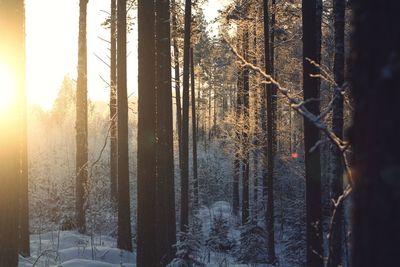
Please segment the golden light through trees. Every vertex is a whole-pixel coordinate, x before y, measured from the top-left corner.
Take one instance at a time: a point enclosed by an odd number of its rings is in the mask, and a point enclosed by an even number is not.
[[[0,86],[1,84],[0,91],[0,111],[2,116],[8,114],[2,114],[5,113],[9,113],[7,112],[12,105],[12,103],[16,101],[16,85],[15,76],[12,72],[10,67],[5,64],[1,62],[0,63]]]
[[[26,0],[26,19],[27,83],[28,105],[38,105],[46,111],[51,109],[60,89],[65,75],[69,75],[72,79],[77,80],[77,70],[76,66],[78,46],[77,47],[78,29],[79,1],[73,0]],[[107,62],[109,44],[103,40],[109,40],[109,30],[101,26],[108,16],[104,11],[109,9],[109,0],[89,1],[88,8],[87,38],[88,42],[88,90],[89,98],[93,101],[107,101],[109,96],[109,87],[102,79],[109,77],[109,67],[101,61],[98,57]],[[136,68],[136,34],[134,30],[129,37],[128,50],[130,54],[128,58],[129,71],[133,72]],[[136,76],[131,74],[128,78],[129,95],[135,88]]]
[[[50,110],[61,86],[65,75],[70,75],[72,79],[76,79],[77,46],[76,41],[78,34],[78,0],[26,0],[26,41],[27,63],[27,93],[29,105],[39,105],[45,110]],[[90,100],[97,101],[107,101],[109,94],[108,87],[100,77],[105,78],[109,77],[109,67],[99,60],[96,55],[107,61],[109,44],[101,39],[109,40],[109,30],[101,27],[101,23],[106,19],[107,14],[102,11],[109,9],[109,0],[97,0],[89,3],[88,14],[88,91]],[[129,74],[128,79],[128,95],[137,94],[137,26],[135,22],[132,32],[128,33],[127,53],[128,52],[127,62]],[[226,0],[214,0],[204,6],[206,16],[209,21],[213,20],[218,15],[218,11],[229,1]],[[136,10],[131,9],[131,17],[137,17]]]

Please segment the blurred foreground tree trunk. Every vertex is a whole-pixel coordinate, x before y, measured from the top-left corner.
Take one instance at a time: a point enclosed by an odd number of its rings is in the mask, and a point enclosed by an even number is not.
[[[20,0],[0,1],[0,68],[5,79],[10,82],[2,81],[0,90],[9,91],[10,99],[7,99],[5,106],[0,107],[0,184],[0,267],[16,267],[18,263],[18,194],[20,191],[20,197],[27,196],[27,186],[26,173],[23,173],[25,179],[21,181],[21,150],[26,156],[26,140],[23,140],[21,148],[21,138],[26,135],[25,116],[25,60],[24,1]],[[20,203],[24,205],[20,211],[25,223],[28,223],[27,205],[24,210],[24,206],[28,203]],[[28,239],[23,241],[29,243],[29,235]],[[20,232],[20,234],[30,234],[24,233]],[[20,224],[24,227],[28,226]],[[20,248],[24,249],[23,245]]]
[[[354,155],[354,161],[352,167],[354,176],[352,238],[352,266],[359,267],[385,266],[390,267],[399,266],[400,245],[399,247],[400,233],[399,229],[400,221],[400,121],[398,106],[400,96],[400,27],[396,26],[400,24],[400,2],[395,0],[384,0],[380,1],[366,0],[352,0],[354,31],[352,37],[352,55],[350,67],[351,88],[355,107],[354,119],[351,134],[351,139]],[[376,33],[377,38],[371,38],[371,33]]]
[[[23,61],[19,63],[18,68],[20,85],[18,91],[18,99],[20,107],[20,121],[21,125],[20,142],[20,173],[19,196],[19,225],[18,223],[19,231],[19,251],[22,256],[26,257],[30,257],[30,243],[29,220],[29,212],[28,169],[28,160],[27,125],[27,97],[26,90],[25,45],[25,32],[23,29],[22,31],[18,31],[20,40],[22,46],[21,52],[23,56]],[[22,24],[25,29],[25,7],[23,6],[19,8],[18,20],[23,20],[18,22],[18,25]],[[20,5],[20,1],[16,4]]]

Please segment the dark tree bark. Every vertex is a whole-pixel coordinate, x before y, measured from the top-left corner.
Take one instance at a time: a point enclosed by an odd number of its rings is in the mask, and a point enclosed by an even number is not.
[[[111,15],[110,40],[111,44],[110,51],[110,167],[111,189],[111,196],[113,200],[117,200],[117,173],[118,167],[117,134],[117,57],[116,40],[117,17],[116,0],[111,0]]]
[[[27,131],[27,106],[26,85],[25,87],[26,80],[25,57],[25,39],[20,36],[18,37],[21,38],[23,47],[22,48],[24,60],[20,65],[20,69],[19,72],[21,75],[19,79],[22,85],[19,89],[19,97],[21,112],[20,121],[21,119],[21,130],[20,137],[21,135],[20,162],[20,174],[19,197],[19,253],[25,257],[30,257],[30,242],[29,221],[28,176],[28,154]],[[21,24],[25,26],[25,8],[23,4],[20,15],[17,18],[22,20]],[[25,34],[24,30],[19,33],[21,34]],[[22,13],[22,19],[20,16]]]
[[[195,83],[194,62],[193,49],[194,48],[190,48],[190,57],[191,79],[191,101],[192,123],[192,147],[193,175],[193,183],[194,205],[193,203],[195,209],[199,208],[199,188],[198,177],[197,154],[197,130],[196,115],[197,117],[196,108]]]
[[[21,0],[0,1],[0,45],[0,57],[1,67],[6,69],[10,75],[14,75],[14,86],[7,88],[3,86],[1,90],[10,90],[15,98],[9,99],[7,107],[1,107],[0,112],[0,123],[1,127],[0,136],[0,181],[1,183],[0,190],[0,266],[15,267],[18,265],[18,193],[27,194],[25,187],[21,188],[21,178],[20,174],[21,168],[21,138],[18,137],[24,136],[26,127],[22,124],[25,118],[25,108],[20,106],[24,102],[25,94],[25,61],[24,2]],[[22,212],[28,212],[21,209]]]
[[[208,144],[211,143],[212,130],[211,122],[212,114],[211,116],[212,108],[212,86],[210,86],[208,92],[208,115],[207,120],[208,118],[208,140]],[[210,79],[212,80],[213,78],[213,74],[212,76],[213,71],[211,71]],[[208,145],[206,145],[206,149],[208,149]]]
[[[241,117],[243,104],[243,90],[242,69],[239,68],[237,72],[237,82],[236,105],[235,117],[236,123],[235,127],[236,135],[236,148],[234,162],[233,188],[233,197],[232,201],[233,213],[235,216],[239,216],[240,201],[239,190],[239,186],[241,170],[241,153],[240,155],[241,137],[240,130],[238,125]],[[239,44],[238,47],[239,49]]]
[[[322,230],[321,209],[321,180],[320,157],[320,150],[317,146],[312,152],[310,151],[320,139],[319,130],[305,117],[304,122],[305,162],[306,196],[306,206],[307,258],[307,266],[313,267],[323,266]],[[304,100],[315,99],[319,99],[319,79],[310,76],[310,75],[319,73],[318,68],[308,60],[313,60],[317,62],[320,56],[319,35],[318,30],[318,24],[317,5],[316,0],[303,0],[302,12],[303,28],[303,86]],[[309,111],[316,115],[320,114],[318,101],[310,101],[305,105]]]
[[[351,85],[355,111],[351,135],[351,139],[354,155],[354,161],[352,166],[354,186],[353,190],[352,255],[352,266],[357,267],[387,266],[391,267],[398,266],[400,233],[399,229],[400,221],[400,186],[399,182],[400,174],[400,119],[398,109],[398,101],[400,97],[400,30],[398,26],[400,22],[400,2],[393,0],[374,1],[370,0],[352,0],[354,31],[352,37],[352,55],[350,69]],[[371,38],[371,33],[376,33],[379,38]]]
[[[174,72],[175,88],[176,110],[176,118],[178,138],[179,160],[179,167],[181,170],[182,147],[181,143],[182,127],[182,113],[181,104],[180,81],[180,72],[179,49],[178,36],[177,13],[177,5],[174,0],[171,1],[172,13],[172,31],[174,55]]]
[[[274,263],[276,259],[275,251],[274,230],[274,198],[273,194],[274,176],[274,164],[275,148],[274,141],[276,140],[274,137],[274,120],[274,96],[276,96],[276,91],[271,84],[266,84],[264,88],[264,95],[262,103],[262,126],[263,132],[267,135],[263,143],[263,172],[262,170],[264,184],[263,191],[264,199],[266,199],[266,212],[265,216],[266,220],[267,242],[267,247],[268,263]],[[271,47],[270,28],[270,18],[269,1],[267,0],[263,0],[264,28],[264,63],[266,72],[273,76],[273,55]]]
[[[249,69],[245,68],[242,73],[243,77],[243,115],[245,123],[244,128],[242,134],[243,141],[243,145],[242,149],[244,154],[242,160],[242,225],[246,224],[249,220],[249,137],[248,133],[249,127],[248,123],[249,121],[249,107],[250,109],[249,100]],[[243,54],[245,59],[248,60],[249,56],[249,33],[246,24],[243,34]]]
[[[183,99],[182,134],[182,157],[181,180],[181,216],[180,229],[182,232],[186,231],[189,223],[189,93],[190,87],[189,89],[190,59],[190,50],[191,28],[191,0],[185,0],[185,15],[184,38],[184,55],[183,78]]]
[[[338,89],[334,91],[334,97],[332,121],[332,125],[333,131],[339,138],[343,139],[343,97],[339,89],[343,86],[344,80],[345,56],[345,27],[345,0],[333,0],[334,26],[335,51],[334,56],[334,76]],[[342,265],[342,246],[343,212],[342,206],[339,206],[336,211],[337,215],[331,226],[328,263],[328,267],[336,267]],[[342,154],[340,150],[335,147],[333,149],[333,167],[332,171],[333,177],[331,185],[332,198],[336,200],[343,192],[343,177]]]
[[[156,86],[157,126],[157,170],[156,193],[156,214],[157,218],[156,225],[157,240],[156,255],[158,266],[166,266],[174,257],[174,251],[173,247],[176,242],[175,205],[174,182],[174,166],[173,143],[173,126],[172,95],[171,72],[171,40],[170,35],[171,31],[170,22],[170,4],[169,0],[156,0],[156,7]],[[152,212],[151,210],[146,212]]]
[[[118,139],[118,206],[118,248],[132,251],[132,237],[131,230],[130,207],[129,177],[128,132],[128,108],[127,87],[126,34],[126,0],[117,0],[117,35],[117,81],[118,125],[117,133]]]
[[[79,22],[78,59],[78,72],[76,98],[76,205],[77,227],[79,232],[84,233],[86,230],[86,216],[87,192],[88,170],[88,121],[87,117],[88,113],[87,102],[87,38],[86,34],[87,28],[87,0],[80,0],[79,4],[80,10]]]
[[[19,199],[19,252],[22,256],[26,257],[30,257],[30,239],[29,222],[29,218],[28,177],[28,155],[27,132],[27,105],[26,92],[25,90],[21,92],[20,98],[22,111],[21,118],[21,137],[20,160],[21,169],[20,172]],[[25,73],[25,69],[20,71]]]
[[[0,158],[0,180],[2,185],[0,188],[0,211],[2,215],[0,218],[0,266],[17,266],[18,262],[18,249],[19,245],[18,234],[18,204],[19,178],[20,166],[19,162],[20,158],[19,150],[20,146],[20,141],[17,137],[21,130],[15,122],[15,117],[11,118],[10,114],[16,114],[18,111],[15,104],[6,111],[9,114],[0,114],[0,121],[2,129],[0,133],[0,143],[1,147]],[[11,5],[7,7],[11,14],[16,14],[15,9]],[[1,2],[0,8],[4,8],[5,4]],[[1,33],[1,40],[3,40],[3,31]],[[14,90],[16,89],[8,88],[5,90]],[[13,28],[18,29],[15,25]],[[17,44],[14,40],[13,44]],[[2,50],[4,46],[0,46]],[[8,52],[11,52],[9,48]]]
[[[322,38],[322,34],[321,27],[322,23],[323,7],[323,0],[316,0],[316,23],[315,28],[316,26],[317,42],[317,47],[319,47],[318,51],[317,52],[316,62],[320,62],[321,60],[321,54]],[[318,82],[318,86],[320,87],[321,82]]]
[[[275,31],[276,25],[276,0],[271,0],[271,7],[270,14],[271,12],[270,21],[270,74],[277,79],[276,75],[275,64],[275,37],[276,29]],[[271,106],[272,112],[272,132],[271,136],[272,140],[272,150],[273,148],[272,156],[274,159],[276,154],[278,146],[277,124],[278,108],[277,88],[272,84],[270,91],[272,91],[271,102],[272,108]],[[271,173],[273,181],[273,169]]]
[[[156,206],[156,193],[155,189],[156,183],[156,112],[155,71],[155,31],[154,27],[155,17],[155,7],[153,1],[143,0],[138,0],[138,91],[139,95],[138,112],[138,159],[137,166],[138,170],[137,215],[137,266],[157,266],[158,262],[154,254],[154,249],[156,248],[155,217],[154,207]]]
[[[254,103],[254,112],[255,130],[253,138],[253,171],[253,197],[252,214],[252,218],[257,221],[259,205],[258,204],[258,188],[259,170],[258,165],[259,167],[259,148],[258,150],[259,144],[260,135],[259,126],[259,113],[260,115],[259,106],[259,87],[257,86],[254,90],[254,97],[253,95]],[[256,8],[256,18],[253,23],[253,54],[254,52],[253,61],[253,65],[257,65],[258,50],[257,47],[257,30],[258,18],[260,13],[258,8]]]

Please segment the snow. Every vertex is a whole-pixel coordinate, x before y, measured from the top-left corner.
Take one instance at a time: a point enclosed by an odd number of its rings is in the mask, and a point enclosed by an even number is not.
[[[91,243],[91,236],[80,234],[75,231],[54,231],[41,234],[35,234],[31,235],[31,249],[32,255],[29,259],[20,257],[19,267],[30,267],[34,266],[41,267],[122,267],[132,267],[136,266],[136,253],[122,250],[115,248],[116,244],[116,240],[110,237],[93,236],[93,243]],[[218,212],[225,211],[224,215],[228,215],[230,211],[229,203],[224,202],[213,204],[213,212]],[[205,216],[208,212],[208,216],[203,217],[204,221],[210,219],[207,218],[210,214],[205,207],[201,211]],[[228,266],[236,267],[247,266],[243,264],[233,264]],[[215,263],[205,265],[209,267],[220,266]]]
[[[31,235],[31,247],[32,257],[25,259],[20,257],[19,267],[31,267],[37,261],[35,266],[52,267],[109,267],[118,266],[131,267],[135,266],[136,258],[136,254],[116,248],[116,241],[114,238],[102,236],[94,236],[84,235],[74,231],[55,231],[47,233]]]
[[[106,267],[121,266],[118,264],[114,264],[106,263],[99,261],[83,260],[76,259],[68,261],[67,261],[62,264],[63,267],[78,267],[82,266],[89,267]],[[136,265],[130,264],[123,264],[123,266],[134,266]]]
[[[122,250],[116,248],[117,243],[115,238],[108,236],[93,235],[93,236],[81,234],[76,231],[52,231],[44,233],[31,235],[31,258],[26,258],[20,257],[19,267],[30,267],[34,266],[41,267],[119,267],[132,267],[136,266],[136,253]],[[202,221],[203,235],[207,239],[214,217],[221,216],[229,221],[230,229],[230,236],[238,240],[240,233],[236,227],[232,227],[235,223],[232,214],[232,210],[230,204],[224,201],[217,201],[208,208],[204,206],[198,210],[197,217]],[[235,260],[233,256],[228,253],[210,253],[202,250],[201,257],[208,267],[221,266],[222,261],[230,266],[234,267],[249,266],[244,264],[235,264]],[[176,263],[169,266],[182,266]],[[256,265],[260,267],[265,265]]]

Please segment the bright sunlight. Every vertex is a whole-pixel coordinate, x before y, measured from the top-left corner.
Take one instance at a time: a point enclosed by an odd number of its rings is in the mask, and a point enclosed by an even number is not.
[[[15,86],[15,80],[13,77],[12,73],[6,65],[0,63],[0,86],[1,84],[0,91],[0,112],[2,112],[7,111],[10,107],[11,103],[15,100],[16,91]]]

